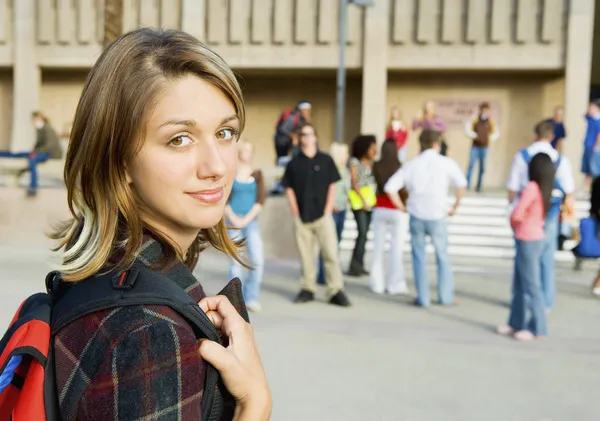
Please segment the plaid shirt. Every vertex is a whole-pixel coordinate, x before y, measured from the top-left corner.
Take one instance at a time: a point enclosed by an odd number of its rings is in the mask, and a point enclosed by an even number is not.
[[[205,364],[198,354],[198,344],[191,326],[180,316],[168,307],[155,305],[125,307],[93,313],[75,321],[58,332],[55,338],[55,355],[56,377],[61,415],[65,421],[155,420],[197,421],[201,419],[201,404],[205,374]],[[203,289],[186,266],[179,262],[165,273],[194,299],[198,301],[205,296]],[[161,257],[161,246],[151,238],[146,240],[137,258],[147,266]]]

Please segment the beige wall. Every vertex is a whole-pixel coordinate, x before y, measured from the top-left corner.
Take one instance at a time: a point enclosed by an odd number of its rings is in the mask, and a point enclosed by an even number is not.
[[[554,105],[562,103],[564,85],[563,76],[536,74],[527,75],[491,74],[447,74],[424,75],[391,73],[389,77],[387,101],[388,106],[397,105],[403,112],[405,121],[410,124],[416,113],[425,101],[431,99],[445,100],[443,99],[489,101],[500,106],[500,123],[501,138],[491,146],[484,186],[490,188],[500,188],[504,186],[512,158],[517,151],[532,140],[532,126],[542,118],[549,116]],[[464,134],[462,124],[450,125],[447,135],[449,146],[449,155],[458,162],[460,166],[466,169],[471,142]],[[409,157],[415,156],[419,151],[417,133],[411,133],[409,144]]]
[[[40,108],[45,115],[49,118],[51,124],[62,138],[68,138],[77,104],[84,84],[87,73],[86,71],[45,71],[42,75],[42,85],[40,95]]]
[[[12,104],[12,88],[13,90],[12,81],[12,76],[10,70],[0,70],[0,150],[8,150],[9,148],[11,137]]]

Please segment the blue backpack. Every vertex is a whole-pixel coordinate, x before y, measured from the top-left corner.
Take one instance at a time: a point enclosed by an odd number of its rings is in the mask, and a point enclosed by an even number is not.
[[[590,217],[580,220],[580,242],[572,251],[575,256],[579,258],[600,258],[600,241],[596,234],[597,233],[596,226],[597,222],[595,218]]]
[[[554,187],[552,192],[551,207],[548,212],[546,218],[550,218],[556,216],[559,212],[565,196],[565,192],[560,182],[555,175],[554,183]],[[532,158],[526,148],[521,150],[521,155],[528,166]],[[558,170],[561,162],[561,156],[559,155],[558,159],[554,163],[555,168]]]

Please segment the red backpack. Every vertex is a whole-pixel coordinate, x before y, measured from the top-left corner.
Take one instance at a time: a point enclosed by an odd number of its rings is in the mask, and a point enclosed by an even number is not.
[[[170,279],[138,263],[126,272],[114,272],[90,278],[71,284],[61,282],[58,272],[51,272],[46,278],[46,293],[38,293],[27,298],[19,308],[0,342],[0,421],[60,421],[53,354],[53,337],[59,330],[78,318],[97,311],[132,305],[166,305],[176,311],[190,323],[198,339],[205,338],[221,342],[221,338],[208,317],[193,300]],[[205,386],[202,401],[202,421],[232,420],[236,402],[222,383],[219,373],[213,366],[207,364]],[[220,294],[228,297],[247,322],[248,315],[241,293],[241,282],[236,278],[230,282]]]
[[[297,125],[300,119],[300,115],[299,113],[295,113],[294,109],[288,107],[283,110],[280,114],[279,118],[276,125],[276,130],[278,131],[281,125],[286,121],[293,115],[294,115],[294,126]]]

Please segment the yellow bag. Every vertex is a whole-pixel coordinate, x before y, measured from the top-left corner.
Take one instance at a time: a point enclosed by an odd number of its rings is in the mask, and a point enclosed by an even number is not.
[[[373,207],[376,203],[376,196],[374,191],[370,186],[365,186],[360,188],[361,195],[364,197],[369,207]],[[363,202],[360,196],[352,188],[348,193],[351,208],[354,210],[359,210],[363,208]]]

